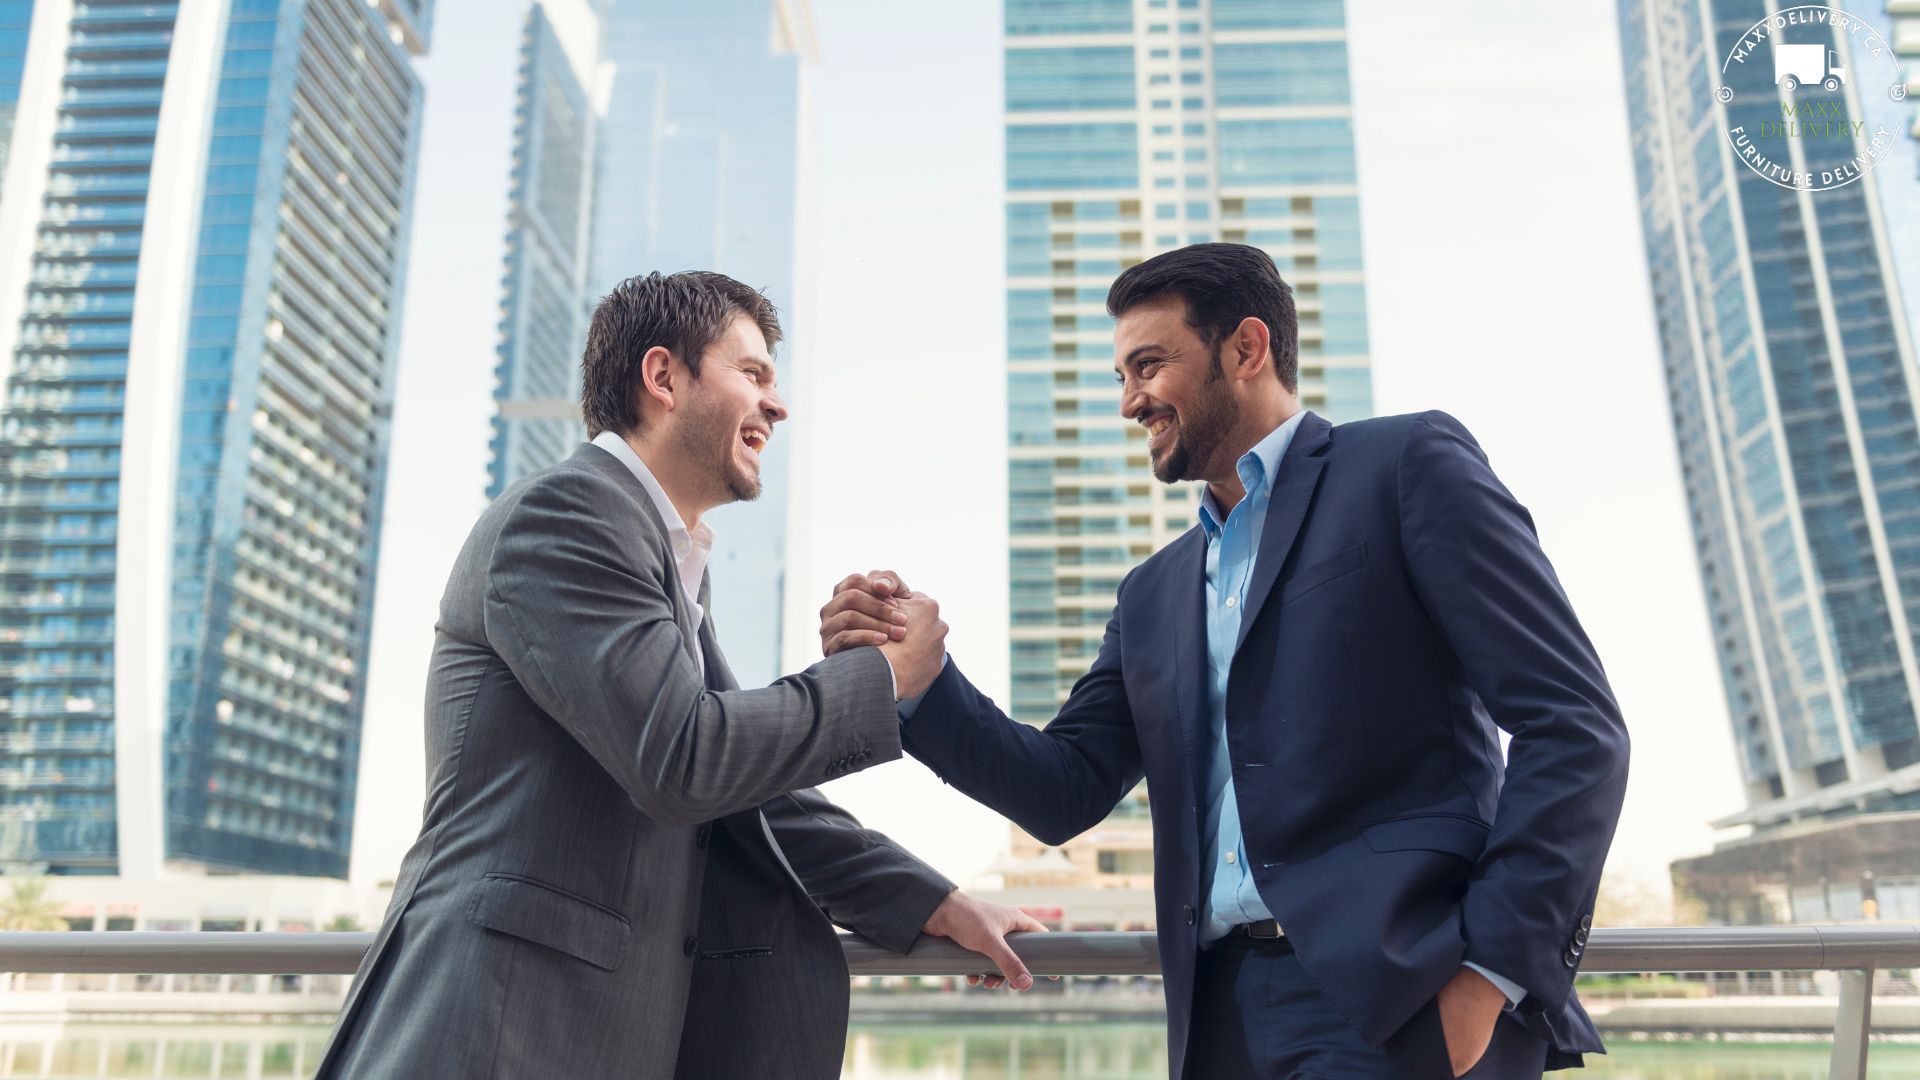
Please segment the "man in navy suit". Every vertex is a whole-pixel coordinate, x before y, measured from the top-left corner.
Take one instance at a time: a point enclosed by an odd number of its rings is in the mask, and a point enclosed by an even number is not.
[[[1146,426],[1155,476],[1207,483],[1197,526],[1126,575],[1096,661],[1044,730],[1012,722],[950,663],[925,696],[901,703],[904,746],[944,779],[1049,844],[1061,844],[1099,823],[1143,777],[1151,788],[1159,946],[1167,998],[1171,1075],[1181,1078],[1538,1076],[1603,1048],[1572,988],[1625,787],[1629,740],[1599,660],[1540,547],[1529,515],[1499,481],[1466,428],[1439,411],[1331,425],[1297,402],[1297,324],[1290,291],[1267,254],[1242,244],[1200,244],[1164,254],[1123,272],[1110,291],[1123,415]],[[906,589],[891,572],[849,577],[822,612],[826,651],[874,643]],[[1504,763],[1496,728],[1513,736]]]

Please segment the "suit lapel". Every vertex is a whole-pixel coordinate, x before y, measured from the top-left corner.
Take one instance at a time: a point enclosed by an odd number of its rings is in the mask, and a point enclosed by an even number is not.
[[[673,559],[665,522],[646,489],[630,469],[611,453],[591,443],[585,443],[577,450],[573,459],[608,476],[640,505],[644,516],[654,525],[656,532],[653,541],[657,556],[661,559],[670,584],[667,590],[677,624],[681,632],[685,651],[698,664],[699,656],[695,649],[696,638],[686,597],[678,586],[678,569]],[[706,583],[703,578],[702,595],[706,593]]]
[[[1203,531],[1196,529],[1187,533],[1190,549],[1172,561],[1171,609],[1175,634],[1175,688],[1178,717],[1196,799],[1206,792],[1204,752],[1210,741],[1205,704],[1205,687],[1209,677],[1206,650],[1205,564],[1207,547]]]
[[[1299,535],[1326,463],[1320,453],[1329,442],[1330,423],[1310,412],[1303,419],[1278,467],[1263,529],[1261,544],[1235,644],[1235,656],[1262,610]]]
[[[699,598],[700,605],[705,612],[699,630],[700,647],[705,659],[705,684],[709,690],[720,692],[730,691],[738,688],[738,684],[725,659],[715,633],[711,609],[710,591],[710,574],[703,575]]]

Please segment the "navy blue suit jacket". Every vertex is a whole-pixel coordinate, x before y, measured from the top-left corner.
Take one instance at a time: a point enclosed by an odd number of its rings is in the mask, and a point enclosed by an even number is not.
[[[1629,739],[1600,662],[1539,544],[1530,516],[1497,479],[1473,437],[1450,415],[1434,412],[1332,425],[1315,415],[1306,416],[1278,470],[1227,690],[1228,746],[1247,852],[1261,896],[1289,936],[1303,966],[1365,1038],[1384,1045],[1469,959],[1524,986],[1519,1018],[1554,1047],[1549,1063],[1570,1064],[1602,1046],[1571,989],[1625,788]],[[1097,825],[1144,776],[1151,791],[1159,946],[1167,995],[1172,1076],[1181,1076],[1189,1025],[1201,883],[1203,771],[1206,763],[1204,538],[1198,526],[1127,574],[1096,661],[1044,730],[1011,721],[950,663],[904,727],[904,746],[948,782],[1052,845]],[[1495,726],[1513,735],[1504,766]]]

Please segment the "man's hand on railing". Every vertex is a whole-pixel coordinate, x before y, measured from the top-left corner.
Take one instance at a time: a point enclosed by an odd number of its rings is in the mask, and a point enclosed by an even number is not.
[[[1045,926],[1019,910],[980,900],[956,889],[938,907],[923,928],[923,933],[950,939],[962,947],[987,956],[1000,968],[1000,974],[968,975],[969,985],[985,984],[990,990],[1008,981],[1017,990],[1030,989],[1033,978],[1024,964],[1007,944],[1006,937],[1009,933],[1046,932]]]

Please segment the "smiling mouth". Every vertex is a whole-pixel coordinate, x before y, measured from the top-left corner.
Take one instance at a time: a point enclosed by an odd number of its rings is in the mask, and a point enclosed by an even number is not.
[[[756,455],[760,454],[768,443],[768,434],[758,430],[747,430],[742,432],[742,442]]]
[[[1171,414],[1161,414],[1143,422],[1149,433],[1149,449],[1161,449],[1171,438],[1175,417]]]

